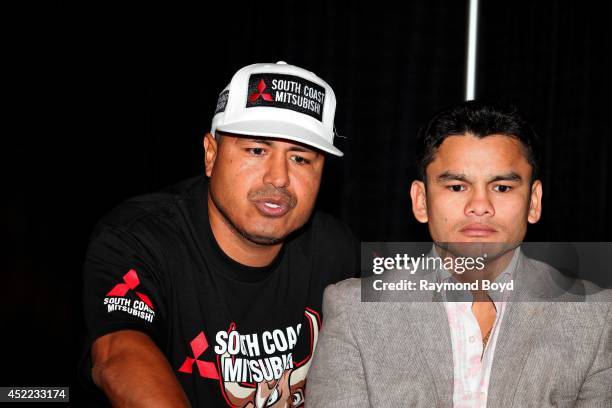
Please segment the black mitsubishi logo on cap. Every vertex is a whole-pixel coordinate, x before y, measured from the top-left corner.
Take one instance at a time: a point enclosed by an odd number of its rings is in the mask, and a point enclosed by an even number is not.
[[[246,108],[257,107],[272,107],[286,109],[308,115],[322,122],[322,115],[325,98],[325,90],[322,86],[297,76],[281,74],[267,73],[253,74],[249,78]]]
[[[225,90],[219,95],[215,111],[215,115],[218,113],[226,111],[225,110],[227,105],[229,94],[229,90]]]

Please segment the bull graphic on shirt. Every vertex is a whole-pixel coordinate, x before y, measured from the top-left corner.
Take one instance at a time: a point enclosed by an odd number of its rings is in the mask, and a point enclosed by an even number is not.
[[[279,378],[247,385],[237,382],[221,381],[222,390],[226,400],[232,407],[241,408],[266,408],[271,407],[278,408],[282,407],[286,408],[301,407],[304,403],[306,378],[316,346],[320,327],[318,319],[314,312],[307,309],[305,315],[310,327],[310,355],[301,362],[294,364],[293,368],[285,369]],[[232,357],[226,352],[220,359],[221,371],[225,365],[225,360]]]

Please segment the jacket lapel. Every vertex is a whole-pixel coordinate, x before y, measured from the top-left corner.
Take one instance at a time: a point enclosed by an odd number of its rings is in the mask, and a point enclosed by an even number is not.
[[[515,276],[517,290],[507,305],[498,337],[492,368],[488,392],[487,407],[510,407],[518,386],[522,371],[536,339],[539,329],[543,324],[542,319],[546,319],[546,302],[533,302],[534,296],[530,293],[531,277],[537,276],[538,271],[535,270],[522,254],[518,264]]]
[[[415,338],[415,344],[420,344],[420,349],[427,364],[431,372],[437,395],[437,401],[441,407],[452,407],[453,383],[454,378],[453,363],[453,354],[448,321],[443,303],[435,301],[431,303],[415,303],[416,314],[415,318],[410,320],[414,325],[412,332]]]
[[[505,314],[497,341],[488,392],[487,407],[512,407],[512,401],[517,389],[524,365],[536,339],[538,327],[541,327],[540,319],[544,313],[544,304],[532,304],[516,302],[508,305]]]
[[[397,319],[396,324],[385,323],[385,327],[394,327],[395,332],[392,336],[406,344],[401,347],[409,347],[411,352],[424,363],[426,371],[420,375],[425,376],[429,375],[427,390],[436,395],[436,401],[434,406],[441,408],[452,408],[453,381],[454,379],[452,346],[447,315],[439,294],[426,291],[418,291],[414,292],[408,292],[401,297],[385,299],[390,302],[387,307],[392,319]],[[416,276],[434,283],[436,277],[435,272]],[[416,277],[411,275],[407,279],[413,279]],[[431,390],[430,384],[434,385],[435,389]]]

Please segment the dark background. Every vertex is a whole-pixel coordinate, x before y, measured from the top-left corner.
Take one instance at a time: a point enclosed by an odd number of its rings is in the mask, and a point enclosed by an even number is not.
[[[1,332],[3,339],[0,385],[71,385],[73,406],[88,406],[86,392],[77,384],[75,374],[84,336],[81,303],[81,267],[89,235],[96,221],[127,197],[154,190],[202,172],[202,135],[208,131],[217,96],[237,69],[250,63],[284,61],[312,70],[332,85],[338,100],[336,127],[347,138],[336,140],[345,158],[328,160],[318,206],[344,220],[362,241],[427,241],[426,229],[412,218],[408,190],[414,176],[415,131],[432,113],[463,100],[467,27],[467,1],[428,0],[403,3],[403,11],[380,2],[345,5],[333,2],[257,2],[198,8],[135,6],[50,6],[7,13],[4,19],[18,22],[7,33],[9,108],[4,111],[13,127],[6,134],[3,151],[2,250]],[[481,1],[477,96],[515,102],[541,135],[543,148],[544,213],[540,223],[529,230],[528,241],[607,241],[610,237],[610,121],[610,38],[605,13],[585,3]]]

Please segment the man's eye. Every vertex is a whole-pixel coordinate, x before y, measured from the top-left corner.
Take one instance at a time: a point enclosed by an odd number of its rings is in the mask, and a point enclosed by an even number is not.
[[[447,187],[450,191],[455,192],[460,192],[465,191],[465,189],[463,185],[452,185]]]
[[[295,155],[293,156],[291,156],[291,160],[298,164],[309,164],[310,162],[311,161],[301,156]]]
[[[512,187],[505,185],[498,185],[494,187],[494,191],[502,193],[509,192],[512,188]]]
[[[256,147],[254,148],[247,148],[246,150],[251,154],[256,156],[260,156],[264,154],[265,152],[264,148]]]

